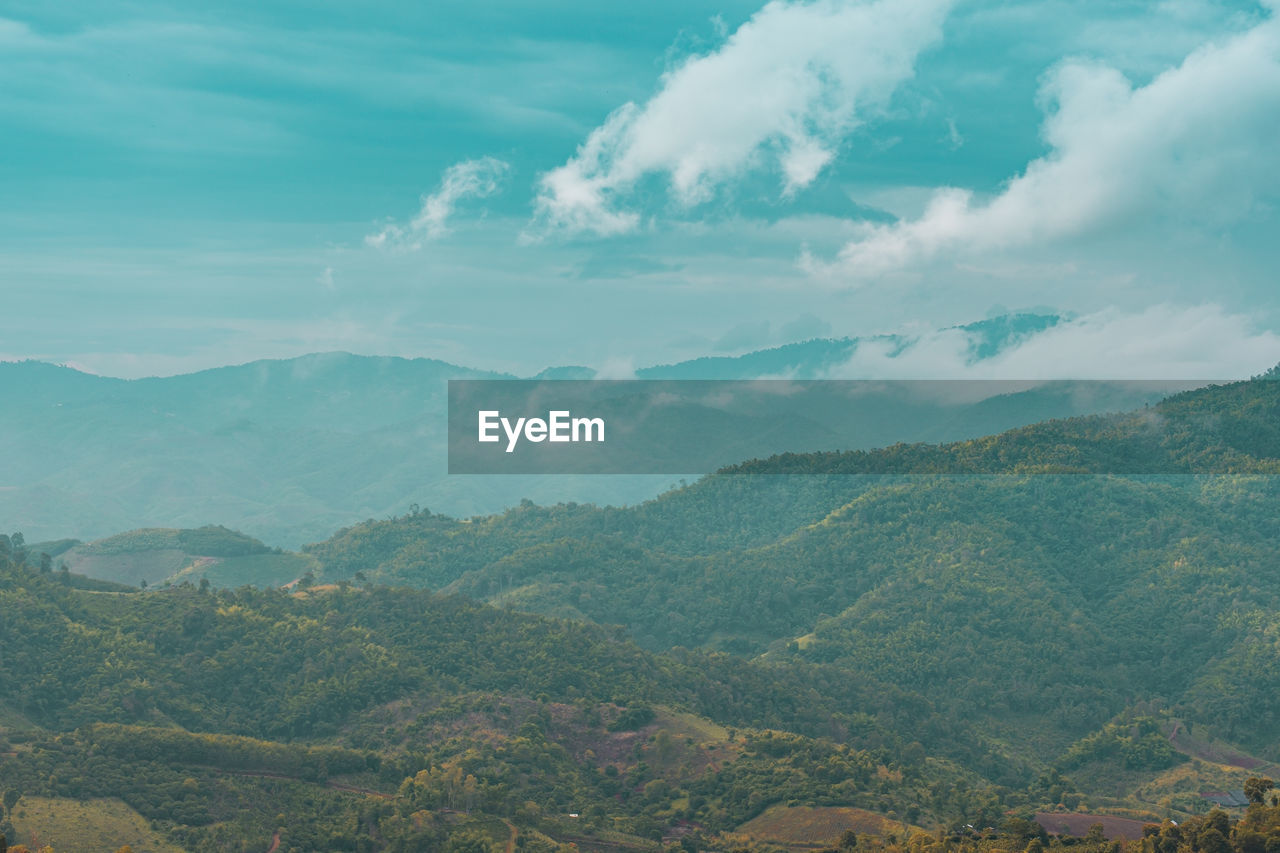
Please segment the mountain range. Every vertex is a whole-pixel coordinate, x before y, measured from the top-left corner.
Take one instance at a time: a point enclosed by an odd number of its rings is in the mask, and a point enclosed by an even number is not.
[[[952,850],[1016,852],[1044,842],[1043,827],[1099,826],[1081,849],[1113,852],[1104,839],[1143,833],[1143,823],[1173,819],[1183,833],[1216,832],[1231,842],[1187,844],[1192,853],[1250,853],[1280,823],[1261,805],[1239,814],[1207,817],[1215,791],[1258,793],[1261,775],[1280,772],[1280,383],[1275,374],[1177,394],[1138,411],[1059,419],[947,444],[785,455],[748,461],[631,507],[529,503],[464,520],[420,509],[386,520],[360,522],[293,556],[223,527],[136,531],[93,543],[48,543],[89,571],[113,569],[110,557],[155,552],[195,563],[156,590],[96,582],[54,568],[17,537],[0,537],[0,785],[20,796],[0,832],[51,826],[40,814],[86,809],[92,822],[121,807],[149,848],[230,850],[275,839],[302,850],[656,850],[660,841],[720,850],[732,844],[905,851],[945,842]],[[287,588],[265,589],[217,574],[237,560],[294,559],[307,573]],[[1150,832],[1177,850],[1172,822]]]
[[[976,720],[974,736],[1004,743],[1012,760],[1040,763],[1116,715],[1152,703],[1207,722],[1271,760],[1280,761],[1280,719],[1260,698],[1280,686],[1280,671],[1257,663],[1272,656],[1280,569],[1274,515],[1280,459],[1280,382],[1260,379],[1178,394],[1139,412],[1049,421],[978,439],[944,445],[900,445],[869,452],[789,454],[736,466],[632,508],[524,505],[492,516],[461,521],[427,512],[357,525],[307,549],[329,579],[360,573],[374,582],[414,585],[562,618],[620,626],[647,649],[709,648],[741,655],[838,665],[894,695],[908,690],[922,705]]]
[[[275,546],[298,547],[358,521],[401,514],[414,505],[461,517],[499,511],[523,500],[634,504],[673,486],[672,476],[595,476],[449,477],[445,465],[447,380],[514,377],[435,361],[326,353],[285,360],[270,360],[162,378],[120,380],[37,362],[0,363],[0,393],[10,404],[0,409],[0,516],[33,539],[92,539],[135,528],[230,525]],[[964,404],[892,408],[875,429],[852,435],[838,414],[816,426],[806,450],[868,448],[900,441],[939,441],[973,437],[1052,417],[1136,407],[1160,396],[1147,387],[1114,385],[1102,396],[1030,388]],[[824,378],[869,342],[905,353],[913,343],[906,335],[869,339],[819,339],[733,357],[703,359],[642,369],[636,376],[651,379]],[[968,337],[973,361],[986,359],[1058,323],[1053,315],[1011,315],[956,328]],[[781,433],[774,441],[743,448],[743,456],[795,450]],[[587,378],[595,374],[586,368],[556,368],[541,372],[541,378]],[[767,438],[784,412],[775,411],[757,432]]]

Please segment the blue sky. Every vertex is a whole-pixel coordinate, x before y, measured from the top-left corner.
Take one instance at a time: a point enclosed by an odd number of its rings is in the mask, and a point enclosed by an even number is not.
[[[325,350],[432,357],[528,374],[550,364],[589,364],[619,376],[636,366],[768,346],[804,337],[908,330],[920,338],[911,373],[955,376],[973,370],[936,329],[1009,310],[1055,310],[1078,319],[999,366],[1004,373],[1242,375],[1280,361],[1277,214],[1280,191],[1280,27],[1267,4],[1172,0],[1156,3],[905,0],[750,3],[172,3],[0,2],[0,359],[36,357],[130,377]],[[861,363],[851,373],[886,373],[885,364]]]

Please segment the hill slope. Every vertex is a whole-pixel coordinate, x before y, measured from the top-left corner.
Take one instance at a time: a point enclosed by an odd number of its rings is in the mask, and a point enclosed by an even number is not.
[[[1244,769],[1215,765],[1212,755],[1237,756],[1255,769],[1274,759],[1280,726],[1270,700],[1280,688],[1276,454],[1280,383],[1258,381],[1187,393],[1138,414],[1045,423],[977,441],[753,461],[633,508],[523,505],[497,516],[460,521],[426,512],[355,526],[309,551],[331,583],[297,590],[201,589],[180,581],[168,590],[104,595],[0,554],[0,759],[0,784],[41,804],[117,797],[177,847],[204,851],[279,843],[302,849],[466,849],[471,843],[647,850],[664,837],[710,848],[741,842],[846,843],[845,828],[871,834],[858,848],[897,850],[912,824],[942,831],[955,850],[977,851],[965,825],[1004,827],[983,849],[1018,852],[1039,834],[1030,817],[1085,827],[1100,813],[1143,821],[1172,816],[1187,833],[1208,826],[1248,853],[1278,824],[1259,806],[1233,834],[1226,818],[1194,819],[1209,806],[1197,791],[1245,785]],[[142,530],[63,551],[88,557],[176,548],[258,558],[265,545],[223,528]],[[465,596],[369,584],[370,578],[414,583]],[[1122,463],[1166,473],[1103,474]]]
[[[371,849],[438,849],[450,835],[505,822],[531,837],[621,833],[628,849],[642,849],[670,826],[687,819],[716,832],[731,829],[777,802],[799,799],[818,805],[875,808],[887,794],[933,820],[949,820],[961,805],[950,796],[959,782],[982,788],[982,781],[947,762],[893,758],[903,744],[891,728],[853,710],[862,704],[857,684],[835,682],[818,667],[749,663],[720,656],[649,654],[607,629],[548,620],[412,590],[336,588],[329,592],[199,591],[187,585],[126,595],[94,595],[0,555],[0,679],[8,688],[0,702],[0,788],[32,798],[15,823],[0,829],[53,834],[53,823],[39,824],[46,803],[118,797],[182,849],[238,849],[250,838],[266,844],[275,832],[300,849]],[[861,733],[837,743],[817,735],[853,729]],[[565,825],[570,810],[586,819]]]
[[[1114,716],[1144,703],[1175,710],[1275,759],[1280,717],[1258,705],[1268,690],[1280,689],[1269,664],[1280,580],[1276,518],[1280,383],[1261,380],[1187,392],[1139,413],[1042,423],[989,438],[942,446],[897,446],[874,452],[795,455],[748,463],[634,508],[526,507],[465,523],[429,514],[360,525],[310,549],[334,578],[351,573],[459,592],[496,604],[624,627],[647,648],[703,646],[783,660],[820,662],[921,700],[967,722],[974,736],[1003,742],[1011,753],[1042,766]],[[1107,471],[1163,471],[1116,477]]]
[[[308,557],[271,548],[251,537],[224,527],[211,525],[196,529],[155,528],[135,530],[87,543],[73,541],[32,545],[29,549],[33,554],[48,553],[71,571],[86,576],[133,586],[159,584],[186,580],[197,583],[204,579],[217,585],[234,587],[249,584],[264,586],[284,584],[299,578],[314,568],[314,561]]]

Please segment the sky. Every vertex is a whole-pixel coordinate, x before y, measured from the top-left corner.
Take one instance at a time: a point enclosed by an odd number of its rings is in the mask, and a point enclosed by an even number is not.
[[[1060,313],[1071,321],[980,369],[1006,376],[1246,376],[1280,362],[1280,167],[1280,11],[1275,4],[1197,0],[836,0],[756,2],[329,3],[0,0],[0,359],[40,358],[114,376],[162,375],[323,350],[420,357],[529,375],[549,365],[587,364],[615,377],[644,365],[741,352],[812,337],[907,332],[920,342],[897,366],[866,352],[841,375],[973,375],[948,327],[1018,310]]]

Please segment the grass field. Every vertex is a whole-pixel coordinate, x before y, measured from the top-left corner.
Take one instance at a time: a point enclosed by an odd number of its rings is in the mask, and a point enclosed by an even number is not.
[[[754,841],[770,843],[791,847],[811,847],[828,846],[836,843],[845,831],[852,830],[860,834],[884,835],[893,832],[902,832],[902,824],[866,810],[849,807],[836,807],[774,806],[750,821],[741,825],[733,834],[744,835]]]
[[[67,552],[63,558],[72,572],[137,587],[143,579],[150,585],[156,585],[191,562],[191,558],[185,553],[176,549],[149,550],[130,553],[94,554],[81,552],[79,547]]]
[[[216,586],[233,588],[246,585],[273,586],[284,584],[316,568],[316,560],[310,555],[291,553],[272,553],[261,543],[233,531],[210,528],[187,530],[154,528],[132,531],[93,542],[78,544],[59,555],[58,562],[65,562],[73,573],[137,588],[144,579],[149,586],[188,581],[196,584],[204,577]]]
[[[1130,840],[1141,839],[1143,828],[1148,821],[1137,820],[1108,815],[1077,813],[1046,813],[1038,812],[1035,820],[1051,834],[1085,837],[1093,825],[1102,825],[1104,836],[1109,840],[1125,839]]]
[[[1243,789],[1245,780],[1256,773],[1241,768],[1193,759],[1185,763],[1162,772],[1134,789],[1131,795],[1132,800],[1143,803],[1151,803],[1162,815],[1182,819],[1187,813],[1203,813],[1212,808],[1212,804],[1197,795],[1202,791],[1227,791]]]
[[[693,715],[664,708],[658,710],[654,723],[654,739],[643,746],[642,755],[644,760],[665,779],[674,783],[680,783],[699,776],[709,768],[718,768],[731,761],[741,753],[741,741],[730,743],[727,729],[708,720]]]
[[[128,844],[137,853],[181,853],[181,848],[170,845],[152,830],[144,818],[121,801],[113,799],[81,801],[26,796],[21,799],[15,809],[12,820],[18,836],[9,843],[22,843],[35,850],[44,845],[52,846],[59,853],[102,853]]]
[[[167,579],[177,584],[185,579],[197,584],[202,577],[207,577],[214,586],[234,588],[246,585],[263,587],[282,585],[298,578],[308,571],[316,568],[316,560],[309,555],[286,553],[282,554],[260,554],[221,558],[200,558]]]
[[[1178,751],[1195,759],[1227,767],[1239,768],[1250,771],[1255,775],[1280,775],[1280,766],[1251,755],[1229,744],[1201,735],[1193,735],[1187,725],[1178,720],[1169,737],[1171,743]]]

